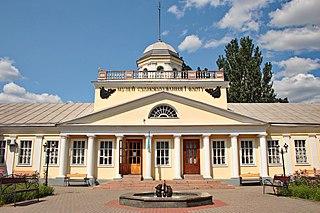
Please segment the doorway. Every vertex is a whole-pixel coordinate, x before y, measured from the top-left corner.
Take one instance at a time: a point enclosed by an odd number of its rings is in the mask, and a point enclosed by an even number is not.
[[[184,174],[200,174],[200,140],[198,139],[184,139],[183,142],[183,152],[184,170]]]
[[[125,175],[131,174],[136,175],[141,175],[142,167],[142,139],[126,139],[128,140],[123,140],[120,144],[120,169],[120,174]]]

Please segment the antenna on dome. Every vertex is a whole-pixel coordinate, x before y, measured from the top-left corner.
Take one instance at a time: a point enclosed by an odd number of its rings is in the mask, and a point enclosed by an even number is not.
[[[161,30],[160,32],[161,28],[160,30],[161,22],[161,4],[159,0],[158,13],[158,40],[161,41]]]

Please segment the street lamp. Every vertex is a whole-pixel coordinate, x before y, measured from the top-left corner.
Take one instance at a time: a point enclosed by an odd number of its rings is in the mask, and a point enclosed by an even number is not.
[[[283,148],[281,147],[280,151],[282,158],[283,173],[284,176],[286,176],[285,171],[284,157],[284,153],[287,153],[288,147],[289,146],[285,143],[283,146]],[[277,148],[280,148],[280,146],[278,143]],[[284,151],[283,149],[284,147]]]
[[[43,146],[46,153],[46,172],[45,181],[44,185],[47,186],[48,186],[48,176],[49,164],[50,154],[55,151],[54,150],[55,145],[53,142],[50,148],[48,143],[47,145],[47,141]],[[49,149],[52,148],[52,150]]]

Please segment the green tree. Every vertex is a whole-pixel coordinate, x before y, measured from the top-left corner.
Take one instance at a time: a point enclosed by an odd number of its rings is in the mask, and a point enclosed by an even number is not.
[[[270,62],[264,63],[263,72],[261,72],[261,65],[263,61],[262,54],[258,46],[256,48],[250,37],[244,37],[240,39],[240,46],[237,39],[233,39],[225,48],[225,57],[220,55],[216,63],[219,69],[224,71],[226,80],[231,82],[228,91],[228,102],[241,103],[255,103],[262,102],[266,103],[277,102],[288,102],[287,98],[283,99],[277,98],[273,88],[272,77],[272,65]]]

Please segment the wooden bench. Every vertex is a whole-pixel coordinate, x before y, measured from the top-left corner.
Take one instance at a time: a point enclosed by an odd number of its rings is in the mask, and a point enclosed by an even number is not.
[[[252,183],[253,182],[259,182],[261,186],[262,183],[262,179],[260,175],[260,173],[248,173],[246,174],[240,174],[240,185],[242,186],[244,182]]]
[[[25,177],[17,177],[16,178],[14,174],[0,178],[0,196],[3,198],[4,195],[13,195],[14,205],[15,207],[16,205],[16,198],[18,193],[20,193],[32,191],[36,191],[37,193],[36,199],[37,199],[39,203],[39,179],[37,178],[32,178],[32,179]],[[19,186],[24,186],[23,190],[22,188],[21,190]]]
[[[273,189],[274,194],[278,194],[277,193],[278,188],[288,188],[289,183],[290,179],[290,176],[282,176],[274,175],[274,177],[272,181],[268,179],[265,179],[263,182],[263,194],[265,194],[265,187],[268,186],[272,187]]]
[[[70,186],[70,182],[84,182],[88,187],[89,185],[88,179],[89,180],[87,177],[87,174],[77,173],[73,174],[67,174],[65,178],[64,177],[64,181],[66,185],[66,186]]]
[[[39,174],[37,170],[20,170],[14,169],[12,175],[13,173],[14,177],[20,177],[33,178],[37,178],[37,179],[39,178]]]
[[[305,170],[308,176],[313,177],[320,177],[320,170],[312,169],[314,170]]]

